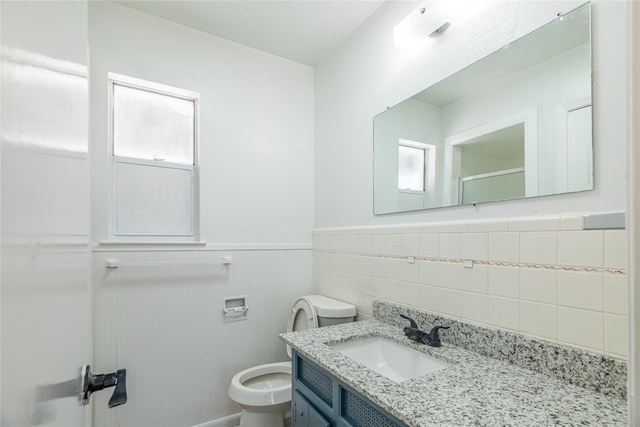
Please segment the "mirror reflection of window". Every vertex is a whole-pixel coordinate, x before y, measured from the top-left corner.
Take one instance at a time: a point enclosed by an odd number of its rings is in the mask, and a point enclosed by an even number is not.
[[[398,190],[421,191],[425,191],[425,169],[427,150],[423,148],[413,145],[407,145],[400,143],[399,147]]]

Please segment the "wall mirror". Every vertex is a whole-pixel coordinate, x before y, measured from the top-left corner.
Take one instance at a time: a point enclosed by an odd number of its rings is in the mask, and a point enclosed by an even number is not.
[[[593,170],[591,89],[590,5],[586,4],[564,15],[393,107],[374,117],[374,214],[382,214],[589,190],[593,189]]]

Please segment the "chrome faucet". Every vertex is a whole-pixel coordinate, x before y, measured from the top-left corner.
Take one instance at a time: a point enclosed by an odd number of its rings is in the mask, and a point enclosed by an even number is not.
[[[422,343],[430,346],[437,347],[441,347],[441,341],[439,335],[439,329],[449,329],[449,327],[443,326],[436,326],[432,328],[430,332],[425,332],[420,330],[416,322],[412,319],[407,316],[400,314],[402,318],[409,320],[410,324],[410,327],[406,327],[403,329],[405,336],[414,341]]]

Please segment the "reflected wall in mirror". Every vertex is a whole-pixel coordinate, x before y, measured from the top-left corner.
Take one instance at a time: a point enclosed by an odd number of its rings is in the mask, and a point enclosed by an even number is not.
[[[590,5],[585,4],[393,107],[374,117],[374,214],[381,214],[588,190],[593,189],[591,83]]]

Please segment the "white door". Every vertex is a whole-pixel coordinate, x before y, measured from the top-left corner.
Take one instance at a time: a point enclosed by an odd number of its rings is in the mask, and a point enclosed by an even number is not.
[[[0,5],[2,62],[1,94],[1,242],[1,401],[0,414],[2,427],[19,426],[89,426],[91,422],[90,406],[80,406],[77,390],[80,367],[91,362],[91,299],[89,281],[89,188],[87,48],[87,6],[85,2],[13,2],[2,1]]]

